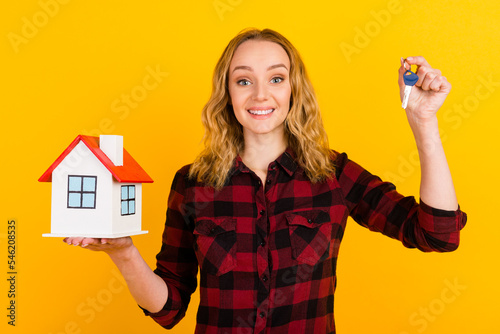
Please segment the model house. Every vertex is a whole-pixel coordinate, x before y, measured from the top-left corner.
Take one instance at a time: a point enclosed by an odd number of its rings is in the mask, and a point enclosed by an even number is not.
[[[141,230],[142,196],[142,183],[149,183],[154,182],[141,167],[123,147],[123,136],[103,135],[96,137],[79,135],[39,179],[40,182],[52,182],[51,221],[51,233],[42,236],[66,237],[79,236],[101,238],[111,238],[148,233]]]

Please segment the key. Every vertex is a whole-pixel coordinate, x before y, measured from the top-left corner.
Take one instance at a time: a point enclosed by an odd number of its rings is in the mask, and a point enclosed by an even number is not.
[[[402,103],[402,109],[406,109],[411,91],[412,88],[418,80],[419,79],[418,75],[414,73],[410,70],[408,70],[404,73],[403,78],[405,85],[404,95]]]

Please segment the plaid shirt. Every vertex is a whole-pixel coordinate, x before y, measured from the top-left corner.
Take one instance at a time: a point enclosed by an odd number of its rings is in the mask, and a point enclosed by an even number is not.
[[[294,153],[289,149],[269,165],[265,185],[238,157],[225,187],[220,192],[187,178],[189,166],[182,168],[175,176],[169,198],[166,222],[161,250],[157,256],[157,267],[155,272],[167,282],[169,297],[163,310],[154,314],[144,311],[163,327],[172,328],[184,315],[192,293],[196,290],[198,265],[200,269],[200,303],[197,315],[196,333],[335,333],[334,314],[334,293],[336,285],[336,265],[339,248],[349,215],[361,225],[401,241],[407,248],[415,247],[423,251],[452,251],[458,247],[460,229],[466,224],[466,214],[461,211],[445,211],[432,208],[422,202],[418,205],[413,197],[404,197],[397,193],[393,184],[384,182],[347,158],[346,154],[335,154],[336,177],[321,183],[312,184],[301,167],[294,161]]]

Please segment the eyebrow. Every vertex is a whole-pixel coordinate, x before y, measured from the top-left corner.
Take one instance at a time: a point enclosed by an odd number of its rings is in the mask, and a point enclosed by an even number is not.
[[[288,69],[284,64],[280,63],[278,64],[272,65],[267,68],[267,71],[277,68],[283,67],[284,68],[288,70]],[[242,70],[246,70],[254,72],[253,71],[253,69],[249,66],[236,66],[233,70],[233,72],[240,69]]]

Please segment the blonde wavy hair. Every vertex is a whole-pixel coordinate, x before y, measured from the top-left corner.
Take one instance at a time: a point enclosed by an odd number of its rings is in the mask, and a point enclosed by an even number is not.
[[[332,176],[335,170],[332,160],[332,152],[329,147],[327,134],[323,126],[319,108],[312,85],[309,79],[303,62],[296,48],[283,36],[277,32],[269,29],[260,30],[253,27],[242,31],[230,41],[220,58],[215,68],[212,83],[212,93],[202,112],[202,122],[205,128],[204,141],[205,148],[195,160],[191,166],[189,176],[217,189],[221,189],[224,185],[238,155],[244,149],[244,140],[242,128],[235,116],[231,105],[228,84],[229,68],[234,54],[239,45],[249,40],[269,41],[281,45],[288,55],[290,62],[291,106],[285,122],[285,131],[289,147],[294,150],[298,164],[304,169],[306,174],[313,183],[323,181]]]

